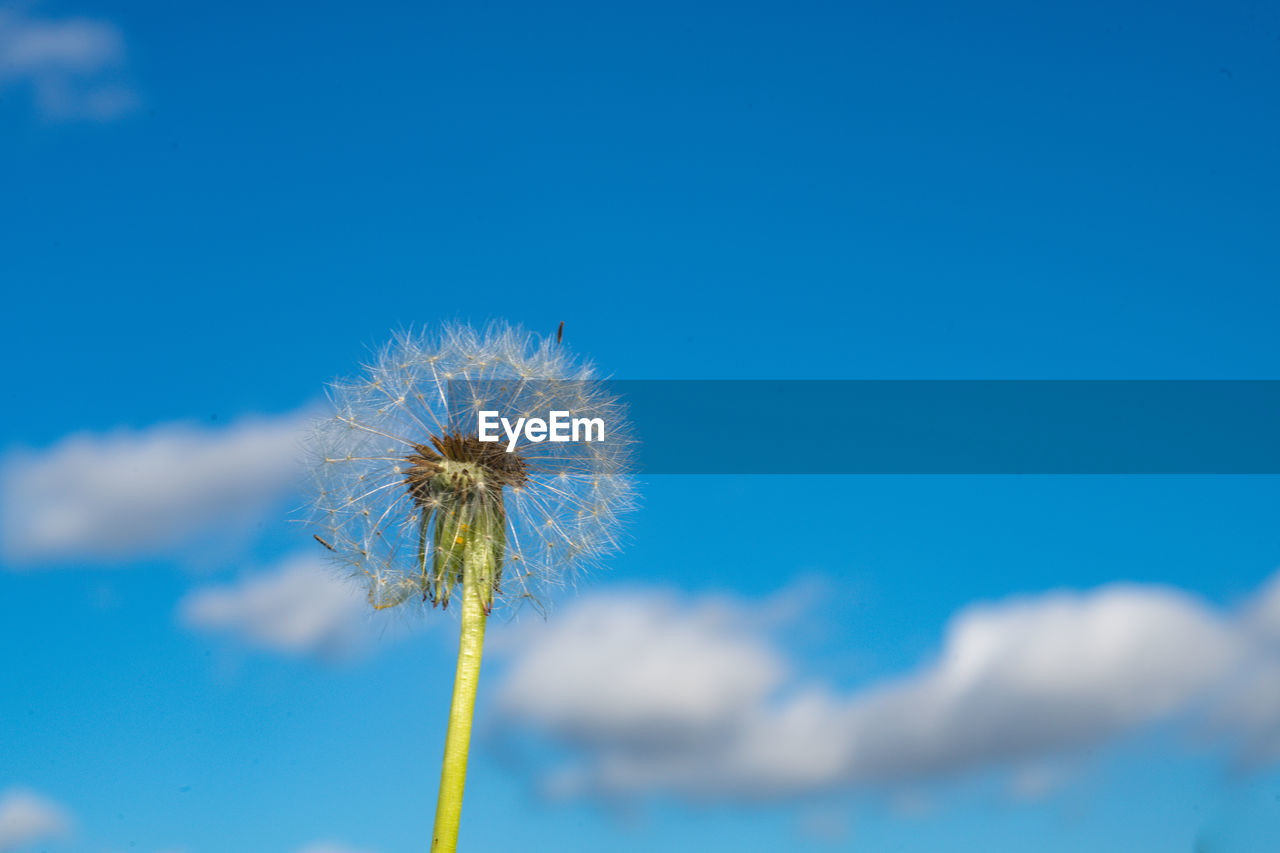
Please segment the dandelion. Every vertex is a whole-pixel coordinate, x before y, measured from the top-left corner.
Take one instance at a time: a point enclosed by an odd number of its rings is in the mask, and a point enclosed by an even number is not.
[[[366,585],[370,606],[381,610],[418,602],[444,608],[461,597],[461,639],[431,850],[455,850],[472,717],[486,621],[496,603],[540,603],[545,593],[617,549],[621,517],[634,506],[624,411],[619,402],[556,339],[539,340],[515,328],[499,325],[480,332],[465,326],[449,326],[437,336],[402,333],[383,349],[359,378],[330,385],[334,414],[318,425],[312,442],[318,493],[315,507],[316,539]],[[545,421],[552,413],[601,425],[593,441],[548,440]],[[484,440],[483,419],[497,413],[508,420],[502,441]],[[532,424],[537,418],[544,430],[511,431],[509,423]]]

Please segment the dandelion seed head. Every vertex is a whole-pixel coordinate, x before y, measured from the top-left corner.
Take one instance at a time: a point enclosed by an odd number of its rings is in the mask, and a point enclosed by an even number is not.
[[[396,335],[356,377],[332,383],[328,391],[334,414],[316,424],[310,445],[315,485],[313,524],[332,549],[331,556],[366,583],[371,606],[381,610],[414,600],[447,603],[451,581],[429,583],[424,565],[450,565],[449,549],[484,540],[505,556],[493,582],[495,598],[513,605],[535,602],[617,550],[623,518],[634,507],[635,493],[630,471],[630,440],[622,404],[595,379],[593,369],[551,338],[540,339],[512,326],[496,325],[480,330],[458,324],[432,334],[407,332]],[[602,440],[565,443],[518,441],[513,452],[507,452],[507,435],[497,442],[481,442],[476,434],[478,413],[497,410],[513,424],[520,418],[546,418],[551,410],[567,412],[570,418],[600,418],[607,426]]]

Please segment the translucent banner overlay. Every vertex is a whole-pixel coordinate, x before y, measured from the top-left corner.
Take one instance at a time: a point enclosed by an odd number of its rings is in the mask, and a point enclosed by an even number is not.
[[[643,474],[1280,474],[1280,381],[843,381],[803,380],[612,380],[574,383],[454,383],[449,392],[459,429],[475,430],[475,400],[506,415],[532,416],[553,405],[574,415],[605,417],[607,442],[628,442],[631,465]],[[522,438],[515,451],[553,460],[578,455],[581,445],[533,446]],[[574,401],[590,401],[580,413]]]

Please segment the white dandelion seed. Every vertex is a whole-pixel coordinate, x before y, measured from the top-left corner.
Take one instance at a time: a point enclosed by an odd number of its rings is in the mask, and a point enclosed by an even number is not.
[[[329,390],[335,413],[317,426],[312,443],[317,489],[314,517],[318,538],[332,549],[332,555],[367,583],[370,603],[381,610],[414,599],[447,606],[456,585],[462,583],[464,558],[474,551],[486,613],[496,599],[516,603],[535,600],[618,548],[621,518],[634,507],[634,487],[629,471],[630,443],[622,405],[595,379],[591,366],[580,362],[552,338],[539,339],[511,326],[495,325],[479,332],[467,326],[449,326],[436,335],[406,333],[395,336],[358,378],[333,383]],[[480,411],[497,411],[514,423],[520,418],[546,418],[551,411],[567,412],[570,418],[600,418],[607,427],[602,441],[563,442],[521,440],[511,453],[505,436],[495,444],[478,440],[476,425]]]

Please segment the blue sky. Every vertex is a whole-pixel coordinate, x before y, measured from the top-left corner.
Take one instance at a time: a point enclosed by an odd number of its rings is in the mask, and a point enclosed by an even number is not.
[[[429,831],[457,629],[450,617],[371,624],[321,572],[308,535],[289,523],[292,437],[333,376],[348,374],[395,328],[500,318],[548,333],[563,319],[568,343],[617,378],[1278,378],[1279,17],[1264,4],[972,4],[613,5],[217,4],[28,2],[0,7],[0,270],[5,383],[0,570],[0,850],[394,852],[421,849]],[[1279,833],[1274,638],[1280,635],[1279,482],[1269,477],[942,477],[752,478],[652,477],[625,552],[552,612],[494,630],[462,829],[464,849],[1081,850],[1271,850]],[[697,682],[717,725],[810,708],[787,759],[849,736],[897,744],[875,714],[934,707],[940,742],[910,737],[883,770],[786,765],[807,783],[796,793],[763,772],[751,798],[716,780],[718,753],[689,750],[688,786],[671,777],[602,798],[550,792],[565,765],[592,774],[604,759],[639,760],[607,706],[597,722],[618,739],[587,743],[521,704],[522,649],[555,649],[586,616],[614,608],[710,649],[703,664],[746,678]],[[984,713],[947,692],[953,664],[977,635],[1026,650],[1046,692],[1011,692],[996,708],[1033,718],[1047,695],[1113,709],[1066,736],[1028,728],[1028,750],[1010,761],[983,731]],[[798,490],[829,518],[829,533],[799,546],[760,534],[760,508]],[[1071,668],[1114,605],[1124,626],[1151,625],[1122,670]],[[682,665],[618,632],[619,671]],[[1125,684],[1168,663],[1167,701],[1136,705]],[[562,695],[615,696],[587,670]],[[715,537],[686,534],[694,507]]]

